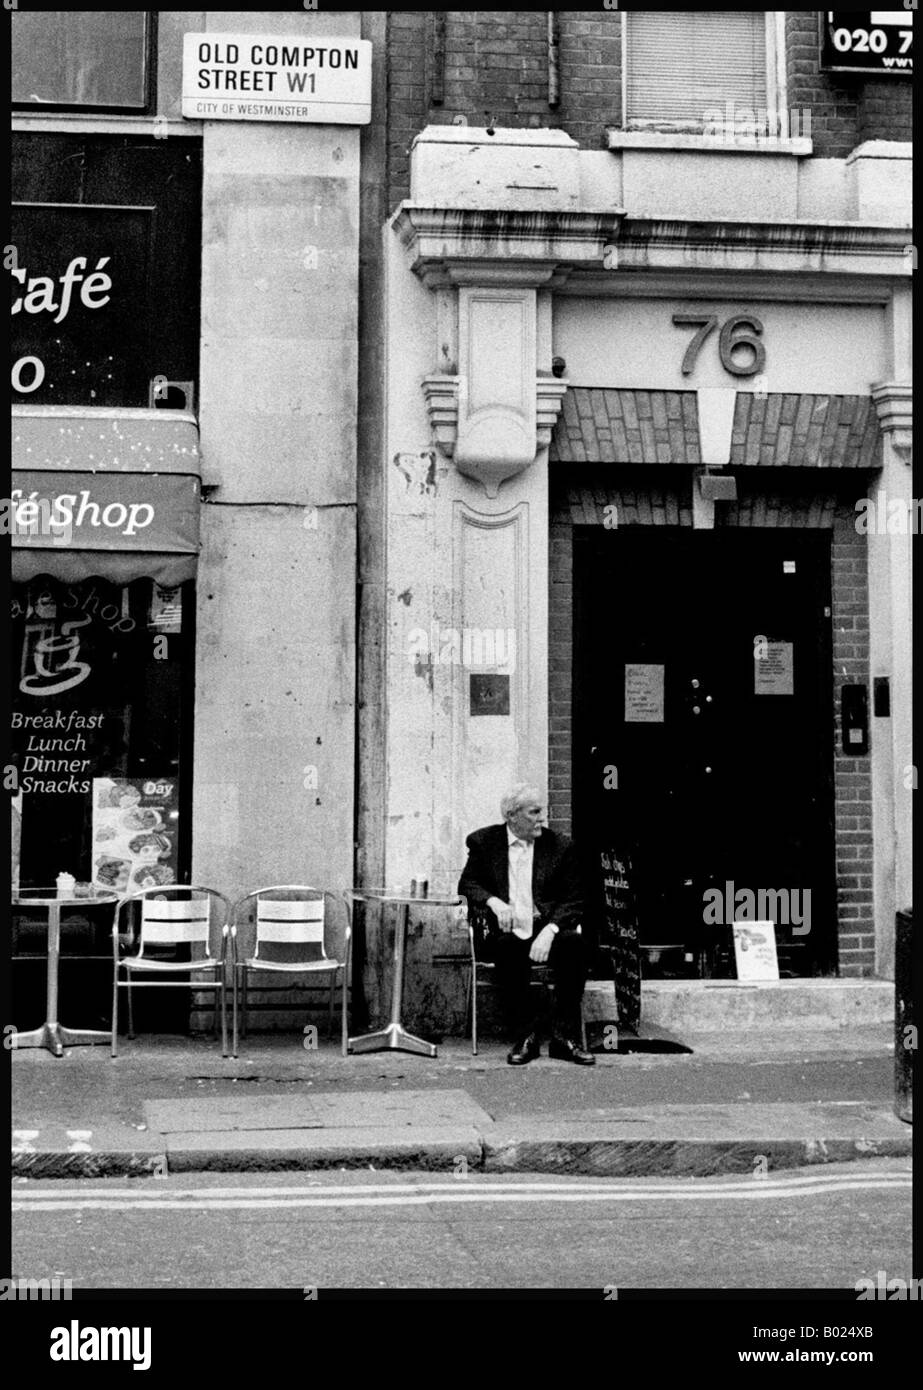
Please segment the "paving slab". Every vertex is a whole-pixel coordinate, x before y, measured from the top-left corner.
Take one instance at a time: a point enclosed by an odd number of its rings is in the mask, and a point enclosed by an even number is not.
[[[153,1100],[144,1103],[145,1118],[152,1129],[163,1134],[175,1133],[337,1129],[390,1130],[468,1126],[476,1127],[491,1123],[491,1117],[462,1089],[411,1090],[405,1089],[393,1092],[359,1091],[325,1091],[311,1095],[206,1097],[195,1100]]]
[[[688,1140],[771,1137],[782,1132],[793,1139],[810,1139],[820,1135],[833,1139],[853,1139],[866,1135],[883,1139],[907,1135],[909,1129],[886,1108],[864,1103],[817,1102],[810,1104],[757,1104],[749,1103],[718,1105],[672,1104],[616,1108],[606,1112],[575,1111],[551,1118],[545,1114],[515,1117],[491,1125],[492,1135],[539,1134],[563,1138],[589,1128],[612,1137],[633,1138],[640,1132],[652,1137]]]

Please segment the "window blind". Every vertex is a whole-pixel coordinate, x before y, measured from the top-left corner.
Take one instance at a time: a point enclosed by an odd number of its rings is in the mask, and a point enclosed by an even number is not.
[[[728,101],[737,109],[763,110],[767,109],[765,12],[673,12],[635,11],[627,14],[626,91],[626,111],[628,123],[652,123],[701,129],[706,111],[718,109],[724,114]]]

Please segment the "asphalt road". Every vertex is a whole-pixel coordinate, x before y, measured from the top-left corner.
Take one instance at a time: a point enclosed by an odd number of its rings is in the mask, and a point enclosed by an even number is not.
[[[699,1179],[611,1179],[362,1172],[257,1176],[180,1175],[157,1179],[35,1182],[23,1179],[13,1184],[13,1277],[71,1279],[75,1288],[214,1289],[412,1288],[501,1289],[714,1289],[853,1289],[863,1275],[876,1279],[879,1270],[910,1281],[910,1164],[903,1160],[873,1160],[766,1175]]]

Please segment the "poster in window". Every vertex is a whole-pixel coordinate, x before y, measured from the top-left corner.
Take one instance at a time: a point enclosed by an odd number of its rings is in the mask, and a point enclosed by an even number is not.
[[[768,921],[733,922],[733,932],[737,978],[746,981],[778,981],[779,975],[774,922]]]
[[[174,884],[177,880],[177,782],[175,778],[93,778],[92,882],[98,887],[128,894],[149,888]]]

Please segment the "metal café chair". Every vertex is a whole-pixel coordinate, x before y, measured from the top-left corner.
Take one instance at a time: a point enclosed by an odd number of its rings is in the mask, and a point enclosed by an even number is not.
[[[476,950],[479,931],[483,930],[484,912],[469,903],[467,915],[468,934],[470,955],[467,963],[465,1010],[470,1022],[473,1055],[478,1055],[477,1012],[477,994],[479,985],[493,984],[494,963],[477,958]],[[548,963],[532,963],[531,968],[532,981],[539,984],[545,993],[546,1000],[552,988],[553,973]],[[581,1003],[581,1044],[585,1050],[587,1044],[584,1010]]]
[[[119,989],[128,990],[128,1038],[134,1037],[132,991],[138,988],[183,988],[220,993],[222,1055],[227,1057],[226,995],[230,901],[221,892],[202,886],[174,885],[144,889],[121,900],[112,935],[113,959],[112,1056],[117,1057]],[[145,979],[152,975],[189,976],[185,979]],[[217,958],[212,951],[212,944],[220,931],[220,949]],[[140,908],[140,920],[136,929],[131,919],[136,906]],[[130,909],[127,927],[119,933],[125,911]],[[125,949],[132,945],[137,930],[137,950],[130,952]],[[219,920],[213,928],[212,919],[217,907]]]
[[[307,885],[276,885],[252,891],[237,902],[230,917],[231,967],[233,977],[232,1036],[232,1056],[238,1056],[238,1033],[246,1033],[248,984],[250,975],[264,972],[302,976],[329,975],[328,1019],[329,1033],[333,1034],[334,1001],[337,973],[342,976],[341,1015],[341,1053],[346,1057],[348,1028],[347,992],[351,929],[348,906],[341,895]],[[343,960],[326,953],[330,914],[328,905],[333,902],[344,902],[345,935]],[[255,936],[253,954],[239,960],[237,953],[238,933],[244,911],[254,916]]]

